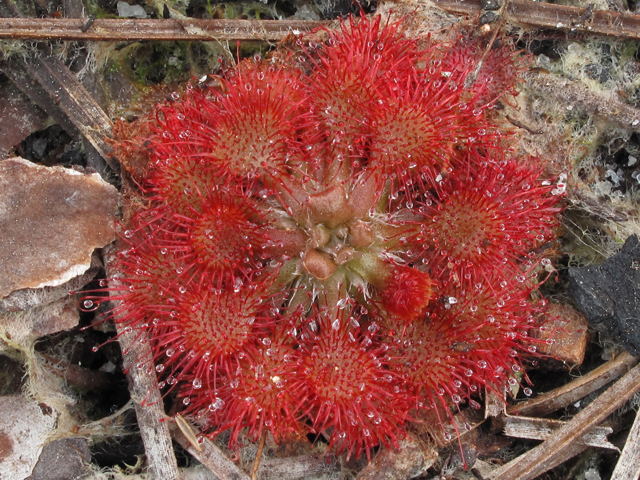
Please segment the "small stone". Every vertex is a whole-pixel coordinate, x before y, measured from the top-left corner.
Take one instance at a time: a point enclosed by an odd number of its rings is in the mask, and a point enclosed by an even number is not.
[[[138,5],[130,5],[123,1],[119,1],[117,4],[118,15],[123,18],[134,18],[143,19],[148,18],[147,14],[142,6]]]
[[[25,480],[74,480],[84,478],[91,472],[88,467],[91,457],[91,453],[86,438],[66,438],[52,441],[45,445],[34,468],[31,476]]]
[[[408,435],[400,443],[399,448],[390,450],[385,448],[381,449],[363,471],[358,474],[357,480],[372,480],[376,479],[401,480],[409,478],[414,478],[423,474],[437,461],[439,456],[437,450],[431,445],[419,442]]]
[[[500,9],[501,5],[501,4],[500,0],[481,0],[481,5],[483,10],[488,11],[496,11]]]
[[[499,15],[494,12],[490,11],[481,15],[479,19],[479,25],[483,25],[495,22],[499,17]]]

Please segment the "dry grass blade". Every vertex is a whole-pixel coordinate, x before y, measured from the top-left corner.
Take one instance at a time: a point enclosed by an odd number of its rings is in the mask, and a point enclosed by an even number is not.
[[[590,430],[605,419],[640,390],[640,365],[637,365],[593,402],[568,422],[548,440],[521,456],[492,472],[490,478],[494,480],[505,480],[516,479],[523,480],[532,479],[543,473],[554,466],[558,457],[566,459],[566,451],[578,444],[578,440]]]
[[[638,359],[632,356],[628,352],[624,352],[603,365],[580,377],[568,384],[527,401],[508,407],[507,412],[510,415],[544,416],[577,401],[611,382],[616,378],[625,373],[637,363]]]

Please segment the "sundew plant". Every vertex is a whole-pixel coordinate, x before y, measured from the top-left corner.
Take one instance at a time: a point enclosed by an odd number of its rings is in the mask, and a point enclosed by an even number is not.
[[[213,88],[193,82],[184,94],[156,107],[145,121],[149,135],[120,142],[124,155],[134,143],[150,158],[139,195],[130,201],[134,213],[123,223],[117,258],[106,290],[118,303],[105,315],[150,344],[151,352],[137,367],[157,372],[163,395],[174,394],[183,415],[194,419],[210,437],[230,429],[232,447],[242,435],[255,440],[268,430],[277,443],[309,433],[324,434],[334,452],[358,456],[379,445],[396,446],[410,423],[432,409],[445,425],[462,405],[478,408],[487,389],[503,394],[507,385],[516,383],[525,355],[535,355],[534,330],[544,328],[545,301],[538,292],[544,248],[556,238],[564,184],[545,174],[543,160],[516,155],[516,134],[503,127],[498,106],[515,98],[518,76],[527,63],[507,45],[486,50],[486,40],[459,31],[446,43],[404,37],[401,25],[376,18],[346,19],[336,31],[323,31],[323,42],[303,38],[269,58],[244,60],[218,77]],[[98,291],[82,299],[84,309],[95,309],[105,298]]]

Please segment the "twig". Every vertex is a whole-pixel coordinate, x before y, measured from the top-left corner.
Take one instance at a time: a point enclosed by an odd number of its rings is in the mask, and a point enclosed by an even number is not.
[[[603,10],[590,11],[591,15],[584,17],[589,8],[574,7],[526,0],[511,0],[508,8],[504,13],[509,21],[537,28],[544,28],[559,29],[574,32],[608,35],[619,38],[640,39],[640,15]],[[452,13],[474,15],[481,11],[481,0],[434,0],[437,5],[443,9]]]
[[[490,478],[494,480],[508,480],[513,479],[526,480],[535,478],[554,466],[558,458],[566,459],[566,452],[579,443],[576,441],[601,422],[640,390],[640,365],[637,365],[624,376],[566,424],[549,439],[521,456],[492,472]]]
[[[136,364],[141,358],[149,358],[149,344],[141,342],[137,337],[139,332],[135,330],[129,332],[125,331],[124,326],[116,323],[119,339],[123,352],[123,366],[128,369],[127,376],[130,382],[130,394],[134,404],[137,420],[144,445],[150,473],[154,479],[171,480],[179,480],[179,473],[167,422],[162,421],[165,417],[162,398],[158,386],[157,378],[153,367],[146,371],[139,369]],[[104,252],[107,272],[110,276],[114,272],[109,272],[109,267],[113,262],[115,255],[115,248],[109,245]]]
[[[566,385],[541,395],[533,399],[507,407],[507,411],[509,415],[544,416],[577,401],[611,382],[634,366],[639,360],[625,351],[610,361]]]
[[[564,426],[566,422],[557,420],[538,418],[508,416],[495,421],[503,426],[503,433],[507,436],[518,438],[541,440],[546,440],[552,436],[555,432]],[[619,452],[619,449],[608,441],[606,437],[613,432],[612,427],[596,426],[586,433],[579,441],[585,445],[595,447],[614,450]]]
[[[338,478],[341,471],[341,466],[333,455],[326,454],[319,458],[313,455],[305,455],[293,457],[281,458],[263,458],[260,463],[258,474],[259,480],[303,480],[311,478]]]
[[[543,133],[543,130],[541,129],[534,130],[534,129],[521,122],[514,118],[509,115],[505,115],[505,119],[515,126],[525,130],[529,133],[533,135],[539,135]]]
[[[640,131],[640,109],[630,106],[607,93],[594,91],[585,84],[566,79],[562,79],[548,74],[533,72],[527,72],[524,77],[527,87],[535,93],[548,99],[554,99],[565,105],[572,105],[591,115],[603,116],[610,122],[623,128]]]
[[[95,19],[89,27],[85,29],[87,19],[53,18],[0,18],[0,39],[78,40],[119,41],[154,40],[161,41],[210,41],[245,40],[280,41],[292,33],[296,34],[308,32],[327,23],[327,22],[303,20],[250,20],[156,19]]]
[[[66,360],[56,358],[44,353],[39,354],[51,365],[44,364],[45,367],[53,374],[65,380],[68,384],[81,389],[91,391],[101,391],[113,386],[114,382],[114,375],[109,373],[91,369],[75,364],[73,364]]]
[[[195,448],[180,429],[174,428],[172,432],[174,439],[194,457],[212,472],[221,480],[250,480],[250,477],[230,460],[224,454],[212,441],[205,437],[201,438],[199,443],[201,451],[199,451]],[[199,433],[193,428],[195,434]]]
[[[267,434],[267,430],[265,429],[262,434],[260,438],[255,459],[253,464],[251,476],[251,480],[257,480],[257,474],[265,443]]]
[[[111,132],[112,124],[104,112],[70,70],[60,61],[52,57],[32,57],[23,61],[15,58],[7,62],[0,63],[0,68],[17,86],[22,91],[51,116],[67,131],[78,131],[95,149],[113,169],[117,169],[109,155],[111,148],[106,141]]]
[[[637,480],[640,476],[640,415],[637,414],[627,439],[621,455],[617,463],[611,478],[618,480]]]
[[[200,41],[219,40],[247,40],[254,39],[270,41],[281,40],[291,33],[306,32],[321,26],[325,22],[298,20],[269,20],[263,21],[231,20],[173,19],[168,20],[130,19],[96,19],[88,30],[83,31],[86,19],[23,18],[11,19],[2,18],[0,22],[0,38],[56,40],[93,40],[116,41],[155,40],[196,40]],[[568,6],[525,0],[511,0],[503,15],[509,21],[537,28],[550,28],[582,33],[607,35],[619,38],[640,39],[640,15]],[[481,11],[481,0],[435,0],[436,5],[451,13],[474,15]]]

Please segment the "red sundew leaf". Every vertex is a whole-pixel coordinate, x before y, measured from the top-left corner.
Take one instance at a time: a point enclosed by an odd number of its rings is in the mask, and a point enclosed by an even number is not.
[[[278,67],[261,65],[251,62],[244,64],[231,79],[224,81],[224,92],[198,90],[192,87],[188,90],[185,99],[162,107],[157,114],[159,128],[150,145],[154,157],[161,162],[173,158],[181,162],[197,160],[213,171],[218,179],[216,183],[221,183],[228,179],[247,176],[276,176],[283,173],[290,150],[298,148],[298,134],[307,121],[307,113],[302,108],[305,98],[297,72]]]
[[[235,357],[231,375],[220,386],[216,391],[205,390],[192,398],[190,409],[195,412],[205,407],[210,413],[205,421],[206,430],[212,431],[212,435],[231,429],[230,448],[235,448],[239,434],[244,428],[250,439],[257,440],[265,429],[270,431],[275,441],[279,442],[302,435],[307,429],[301,419],[304,413],[302,409],[309,397],[309,388],[298,371],[302,362],[301,352],[296,346],[295,338],[290,334],[292,323],[286,321],[278,322],[278,327],[263,337],[257,340],[255,349],[241,351]]]
[[[393,83],[385,86],[384,97],[372,112],[367,138],[370,143],[372,166],[379,167],[384,175],[396,178],[401,185],[410,185],[409,179],[430,188],[436,184],[437,177],[448,170],[453,160],[459,157],[464,151],[490,148],[496,144],[495,127],[483,116],[484,108],[472,107],[478,94],[465,88],[463,84],[448,76],[439,61],[433,61],[438,67],[431,66],[425,71],[417,72],[405,82]]]
[[[269,238],[264,228],[266,221],[261,215],[256,201],[249,198],[242,189],[235,188],[230,190],[220,189],[206,197],[199,199],[201,206],[186,214],[168,212],[160,221],[149,225],[155,232],[157,246],[162,250],[173,253],[186,269],[193,270],[194,281],[201,285],[210,285],[220,288],[225,280],[229,284],[233,285],[239,280],[249,279],[261,268],[260,258]]]
[[[509,96],[516,96],[518,92],[516,87],[520,80],[520,76],[527,68],[531,59],[514,50],[510,45],[506,44],[491,48],[487,52],[486,40],[465,32],[453,32],[457,36],[452,45],[448,45],[445,49],[436,48],[440,51],[436,55],[441,56],[443,71],[450,72],[452,78],[461,83],[470,83],[469,88],[476,93],[473,103],[474,108],[485,107],[493,104],[500,99],[505,99]],[[469,82],[471,74],[476,75],[472,82]],[[482,66],[477,69],[478,63],[482,59]]]
[[[302,374],[311,391],[310,410],[315,432],[331,432],[330,445],[338,452],[346,451],[357,456],[364,452],[370,457],[371,449],[380,444],[397,446],[397,440],[403,437],[405,432],[404,425],[413,399],[400,388],[400,377],[388,366],[394,361],[388,345],[373,345],[370,335],[351,325],[357,321],[358,315],[345,309],[335,317],[319,313],[313,320],[309,343],[303,343],[304,355]]]
[[[263,283],[245,285],[241,288],[204,289],[196,283],[174,291],[164,307],[154,312],[157,320],[151,324],[153,353],[156,361],[156,371],[163,372],[163,377],[173,379],[169,384],[173,385],[186,379],[191,382],[187,392],[185,405],[190,404],[192,392],[203,389],[216,391],[218,378],[232,371],[233,359],[237,353],[255,348],[254,342],[275,320],[271,311],[273,295],[269,292],[270,280]]]
[[[528,300],[533,287],[522,289],[515,285],[500,283],[498,278],[474,288],[472,294],[453,284],[437,286],[435,295],[439,300],[433,303],[425,317],[408,324],[403,335],[397,338],[401,356],[409,367],[406,379],[410,388],[420,399],[421,405],[427,408],[442,407],[448,412],[448,406],[466,401],[479,396],[484,388],[493,389],[503,398],[505,384],[515,381],[514,375],[522,370],[520,352],[532,351],[530,342],[526,348],[521,341],[532,342],[528,332],[539,327],[544,308]]]
[[[299,60],[313,67],[313,74],[308,77],[308,87],[313,112],[320,130],[332,144],[342,145],[347,156],[350,148],[357,153],[359,139],[367,134],[373,112],[386,90],[384,86],[395,79],[410,75],[420,60],[422,53],[417,47],[416,41],[402,36],[399,30],[401,23],[382,24],[381,17],[375,17],[371,20],[364,17],[358,21],[351,17],[347,22],[343,21],[340,30],[329,32],[329,39],[326,45],[305,47],[305,53]]]
[[[453,275],[457,280],[471,286],[497,274],[505,276],[510,282],[523,275],[517,263],[529,257],[532,251],[555,238],[559,223],[558,214],[562,210],[561,195],[555,194],[556,188],[552,181],[545,178],[537,160],[530,158],[523,161],[509,160],[499,163],[489,159],[469,155],[464,162],[456,166],[451,176],[440,184],[438,198],[421,205],[421,211],[427,219],[420,234],[414,239],[423,245],[425,258],[435,279]]]
[[[89,310],[95,310],[100,302],[107,299],[101,294],[108,293],[111,301],[117,302],[117,306],[105,313],[105,318],[133,328],[137,328],[152,321],[154,312],[166,305],[166,293],[181,288],[188,283],[188,273],[176,257],[158,244],[155,237],[149,234],[144,221],[145,226],[121,232],[120,249],[111,267],[112,275],[109,281],[101,282],[101,287],[92,293],[101,295],[88,295],[81,300],[81,309],[86,300],[93,302]],[[143,216],[149,216],[151,212],[145,211]]]

